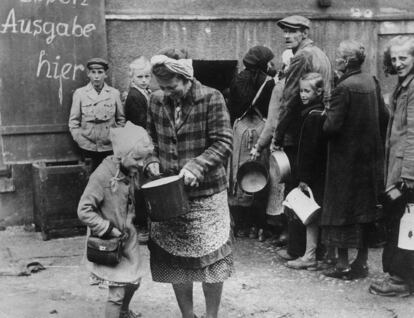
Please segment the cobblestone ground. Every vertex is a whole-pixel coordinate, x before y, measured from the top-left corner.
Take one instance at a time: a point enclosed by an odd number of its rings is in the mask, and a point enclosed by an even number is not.
[[[274,247],[269,242],[260,243],[253,240],[243,239],[236,242],[236,274],[225,285],[220,313],[222,318],[258,317],[263,318],[327,317],[371,317],[376,318],[387,317],[410,318],[414,317],[414,297],[404,298],[383,298],[369,294],[367,290],[371,280],[382,276],[381,269],[381,249],[371,249],[369,258],[370,276],[366,279],[349,282],[326,278],[319,272],[288,270],[276,255]],[[107,290],[89,285],[88,274],[81,264],[84,245],[84,237],[65,238],[43,241],[39,233],[25,231],[20,227],[12,227],[0,233],[0,318],[93,318],[101,317]],[[152,283],[148,266],[148,252],[144,246],[147,272],[140,289],[135,295],[131,305],[133,310],[149,318],[180,318],[179,313],[171,287],[167,284]],[[38,261],[47,269],[27,276],[16,276],[30,261]],[[204,311],[203,297],[200,284],[196,284],[194,301],[197,315],[202,315]]]

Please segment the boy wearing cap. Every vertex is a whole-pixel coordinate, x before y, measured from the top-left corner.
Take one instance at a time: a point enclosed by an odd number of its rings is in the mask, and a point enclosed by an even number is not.
[[[296,170],[293,163],[295,163],[297,154],[300,129],[300,120],[303,106],[300,99],[299,90],[299,82],[301,77],[307,73],[315,72],[322,75],[324,83],[324,98],[325,106],[328,107],[328,102],[330,97],[331,85],[333,81],[333,74],[331,64],[325,53],[319,48],[315,46],[313,42],[309,37],[310,20],[302,16],[294,15],[285,18],[277,22],[278,26],[283,30],[286,48],[291,49],[294,55],[291,60],[290,66],[286,71],[286,80],[280,105],[279,122],[274,133],[272,145],[274,149],[283,147],[293,167],[290,180],[285,185],[285,194],[297,186],[299,182],[295,175]],[[294,259],[303,255],[305,248],[305,227],[297,219],[289,219],[288,224],[289,237],[287,250],[282,250],[279,254],[281,257],[289,260]]]
[[[106,60],[99,58],[92,58],[87,63],[87,75],[90,81],[87,85],[78,89],[74,92],[69,121],[69,128],[73,138],[82,151],[82,156],[91,159],[91,168],[93,172],[105,157],[112,154],[112,145],[109,136],[109,129],[111,128],[124,126],[125,122],[124,110],[120,98],[120,94],[118,90],[109,86],[104,82],[107,76],[108,64]]]

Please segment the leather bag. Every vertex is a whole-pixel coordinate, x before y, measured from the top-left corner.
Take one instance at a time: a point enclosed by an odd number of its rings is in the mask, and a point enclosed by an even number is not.
[[[91,262],[102,265],[110,266],[114,266],[118,264],[120,260],[122,252],[123,243],[126,239],[125,235],[120,236],[122,237],[117,237],[108,239],[104,239],[99,237],[89,236],[87,240],[87,259]]]

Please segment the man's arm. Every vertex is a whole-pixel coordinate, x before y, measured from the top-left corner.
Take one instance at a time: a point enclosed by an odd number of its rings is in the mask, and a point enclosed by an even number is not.
[[[299,88],[299,82],[301,77],[308,71],[309,67],[309,62],[307,58],[304,54],[301,54],[292,58],[290,67],[287,71],[287,75],[281,103],[280,107],[279,122],[276,128],[274,136],[274,141],[275,145],[280,146],[282,145],[285,133],[288,127],[297,114],[300,103]]]

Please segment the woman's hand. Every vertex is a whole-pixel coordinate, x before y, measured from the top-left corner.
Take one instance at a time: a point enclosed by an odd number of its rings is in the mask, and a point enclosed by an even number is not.
[[[250,159],[253,160],[257,160],[260,155],[260,151],[257,149],[257,145],[253,147],[250,152]]]
[[[408,179],[403,178],[403,181],[407,189],[414,189],[414,180]]]
[[[193,173],[188,170],[183,168],[180,172],[179,175],[179,177],[183,177],[184,179],[184,184],[193,187],[198,187],[199,183],[196,176]]]
[[[149,164],[148,164],[146,168],[146,172],[149,178],[150,177],[156,177],[160,176],[160,166],[158,162],[153,162]]]
[[[121,231],[114,227],[111,231],[110,234],[111,237],[120,237],[122,235]]]
[[[273,137],[270,145],[270,151],[271,153],[276,151],[279,150],[283,150],[283,147],[279,146],[281,145],[276,145],[275,140]]]
[[[300,182],[298,187],[303,191],[307,191],[309,188],[309,187],[306,183],[301,181],[302,182]]]

